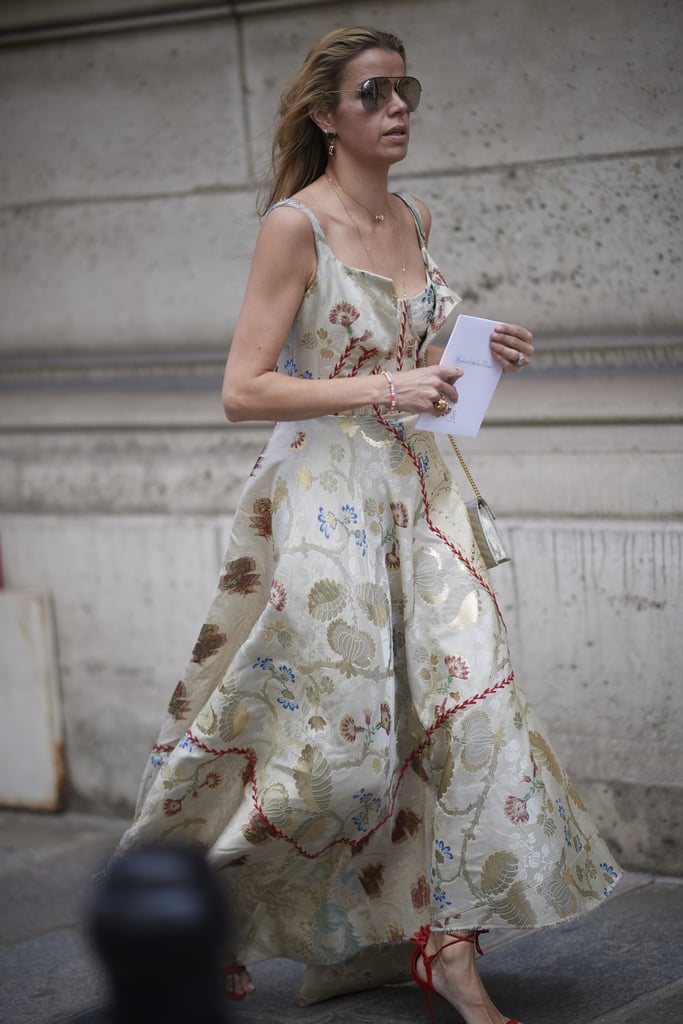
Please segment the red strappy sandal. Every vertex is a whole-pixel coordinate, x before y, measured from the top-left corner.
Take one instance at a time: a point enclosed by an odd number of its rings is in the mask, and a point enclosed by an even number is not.
[[[237,975],[247,971],[244,965],[236,963],[232,963],[224,968],[223,975],[226,976]],[[224,989],[224,995],[228,998],[235,1001],[242,1001],[249,993],[245,992],[237,993],[234,990],[230,991]]]
[[[435,954],[429,955],[426,951],[426,945],[431,934],[430,926],[423,926],[410,940],[417,945],[412,957],[411,972],[413,979],[424,992],[430,1014],[432,1024],[436,1024],[431,997],[432,993],[439,995],[433,986],[431,965],[438,957],[445,948],[463,941],[472,943],[479,955],[483,955],[479,940],[479,936],[487,931],[486,929],[473,931],[466,934],[450,936],[451,941],[445,942]],[[420,956],[425,967],[426,979],[421,978],[417,971]],[[515,1019],[509,1019],[506,1024],[520,1024]]]

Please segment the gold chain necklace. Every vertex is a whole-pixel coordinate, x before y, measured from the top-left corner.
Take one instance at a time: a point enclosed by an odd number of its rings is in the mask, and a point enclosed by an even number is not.
[[[361,244],[367,253],[374,272],[376,272],[376,265],[372,253],[371,247],[367,245],[363,238],[359,225],[348,209],[339,191],[334,190],[346,214],[349,219],[354,226],[359,238]],[[407,300],[406,273],[405,257],[400,226],[400,223],[392,209],[392,217],[396,225],[398,236],[401,255],[402,285],[403,283],[403,298]],[[331,186],[333,186],[332,180],[326,175]]]
[[[334,189],[332,180],[326,175],[327,178],[334,193],[337,197],[347,216],[355,228],[362,246],[364,248],[368,255],[373,271],[375,271],[375,263],[372,254],[372,248],[366,244],[361,233],[359,225],[348,209],[340,193]]]
[[[330,175],[326,175],[327,179],[334,188],[337,189],[349,198],[368,213],[377,223],[384,222],[385,218],[385,213],[375,213],[368,208],[362,203],[347,193],[345,191],[339,182],[335,181]],[[385,212],[387,207],[385,203]]]

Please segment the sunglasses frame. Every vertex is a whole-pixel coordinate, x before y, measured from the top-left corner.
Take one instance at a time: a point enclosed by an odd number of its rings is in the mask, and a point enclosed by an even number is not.
[[[418,79],[412,76],[393,77],[389,76],[374,76],[361,83],[358,90],[364,109],[370,113],[376,112],[387,103],[395,91],[408,108],[411,113],[418,108],[421,96],[421,85]],[[417,86],[417,98],[413,106],[403,91],[403,86],[408,83],[411,88],[414,82]],[[374,90],[374,94],[366,90],[369,85]],[[392,86],[387,93],[387,82]]]
[[[342,92],[353,92],[360,97],[364,110],[369,113],[376,113],[388,102],[393,92],[397,93],[401,99],[408,107],[410,113],[414,112],[419,105],[422,91],[422,86],[418,79],[413,76],[373,76],[361,82],[356,90],[338,90]],[[403,83],[408,83],[411,89],[414,82],[417,87],[417,98],[412,106],[412,102],[403,92]],[[387,83],[392,87],[387,91]]]

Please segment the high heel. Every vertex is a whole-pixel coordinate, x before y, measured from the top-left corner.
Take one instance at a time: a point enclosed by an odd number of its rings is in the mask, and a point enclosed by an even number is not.
[[[471,942],[480,956],[484,954],[478,939],[480,935],[486,933],[486,929],[472,931],[464,934],[450,935],[450,941],[443,944],[433,955],[429,955],[426,950],[426,946],[431,934],[430,926],[424,926],[410,938],[416,946],[412,957],[411,972],[413,979],[424,992],[432,1024],[436,1023],[431,997],[432,993],[438,994],[433,986],[431,965],[445,949],[460,942]],[[420,957],[424,965],[426,975],[424,979],[418,975],[417,968]],[[505,1024],[520,1024],[520,1022],[510,1018]]]
[[[223,968],[223,976],[234,976],[242,973],[246,973],[246,968],[243,964],[233,963]],[[233,987],[231,991],[224,989],[224,995],[231,1000],[238,1001],[245,999],[248,993],[246,991],[239,993],[235,992]]]

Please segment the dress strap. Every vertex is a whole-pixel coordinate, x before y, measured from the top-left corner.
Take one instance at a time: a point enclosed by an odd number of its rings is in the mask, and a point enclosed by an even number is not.
[[[423,220],[419,209],[411,196],[406,193],[398,192],[394,193],[410,210],[416,223],[417,228],[421,244],[424,248],[426,244],[426,238]]]
[[[286,198],[275,203],[265,212],[265,217],[273,210],[283,206],[289,206],[297,209],[303,212],[308,218],[311,223],[317,241],[321,242],[329,248],[329,244],[318,220],[312,210],[298,200],[291,198]]]

